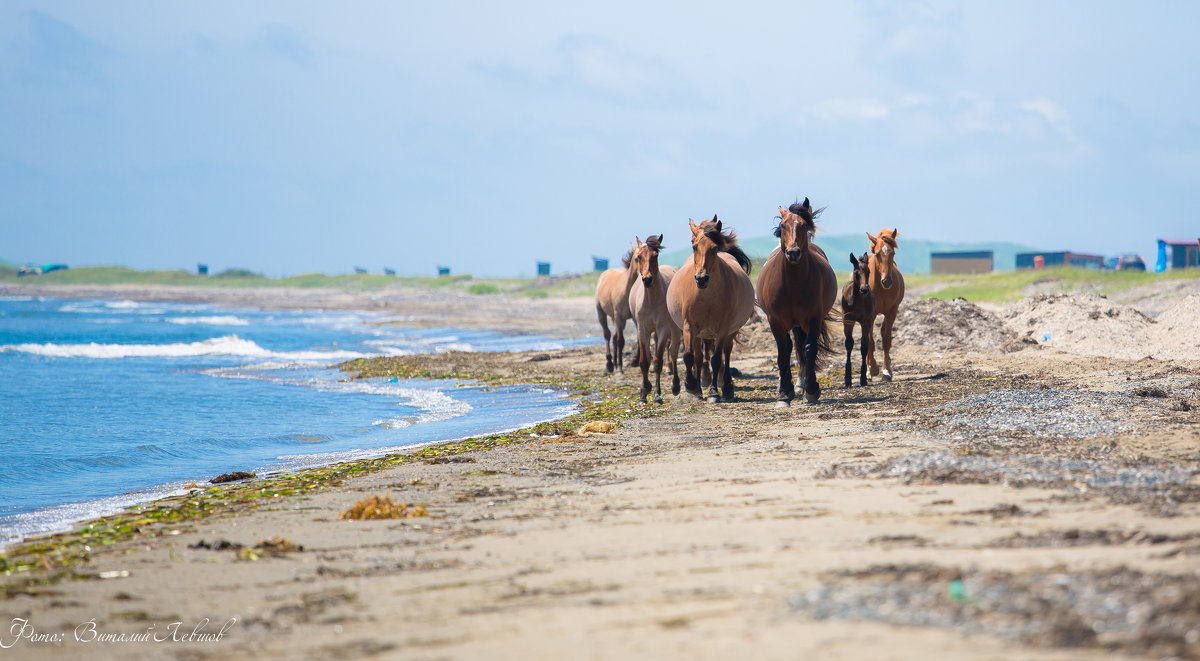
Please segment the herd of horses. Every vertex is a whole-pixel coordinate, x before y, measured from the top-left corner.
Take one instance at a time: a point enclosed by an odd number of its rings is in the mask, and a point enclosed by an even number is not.
[[[898,230],[885,228],[875,235],[868,232],[869,248],[860,258],[850,253],[851,279],[841,290],[839,312],[832,310],[838,296],[837,278],[824,251],[812,241],[820,212],[807,200],[780,209],[774,234],[780,241],[761,268],[756,287],[751,282],[752,261],[739,246],[735,232],[726,229],[716,215],[697,224],[690,218],[692,256],[677,268],[659,263],[663,234],[636,238],[621,267],[603,271],[596,288],[596,309],[606,344],[606,371],[623,373],[626,322],[632,320],[637,330],[637,347],[630,360],[642,370],[641,402],[653,391],[655,404],[663,403],[661,384],[664,354],[672,377],[671,394],[681,392],[677,361],[682,348],[684,367],[683,388],[700,398],[706,385],[708,402],[732,401],[734,394],[730,357],[739,331],[753,317],[756,304],[764,313],[776,344],[779,374],[778,405],[788,405],[796,395],[790,363],[794,351],[805,401],[817,403],[821,390],[816,374],[824,358],[834,354],[833,335],[837,321],[843,324],[846,354],[845,387],[852,387],[853,328],[861,324],[859,385],[866,386],[868,365],[872,377],[882,374],[875,357],[874,322],[882,314],[883,381],[891,381],[892,328],[904,293],[904,279],[894,262]],[[648,374],[652,363],[656,379],[652,390]]]

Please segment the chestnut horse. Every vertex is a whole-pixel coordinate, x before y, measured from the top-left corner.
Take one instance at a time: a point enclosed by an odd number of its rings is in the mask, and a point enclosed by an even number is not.
[[[806,197],[804,202],[792,204],[788,209],[779,208],[780,222],[773,233],[780,239],[780,246],[772,251],[761,271],[757,285],[757,303],[764,311],[776,343],[779,374],[778,405],[787,406],[795,396],[791,370],[791,352],[794,345],[806,402],[815,403],[820,397],[820,387],[815,376],[820,354],[832,355],[832,332],[825,322],[836,320],[830,313],[837,295],[836,277],[823,250],[811,241],[816,230],[815,219],[824,209],[814,210]]]
[[[721,221],[715,216],[698,227],[690,218],[693,254],[678,270],[667,291],[667,306],[672,319],[681,328],[684,342],[685,389],[699,397],[706,369],[711,368],[708,397],[708,402],[732,401],[734,393],[729,363],[734,340],[738,332],[754,313],[754,291],[748,275],[751,269],[750,260],[738,246],[734,232],[723,233]],[[721,394],[717,392],[718,379],[721,383]]]
[[[853,334],[855,323],[861,325],[862,332],[860,342],[861,363],[859,385],[867,386],[867,362],[868,348],[874,341],[874,320],[876,316],[874,299],[870,287],[869,255],[865,252],[860,259],[850,252],[849,258],[852,268],[852,280],[843,287],[841,297],[841,305],[844,328],[846,356],[844,386],[849,389],[852,385],[852,371],[851,357],[854,345]]]
[[[654,367],[655,371],[654,400],[655,404],[662,404],[661,380],[664,350],[668,353],[669,365],[672,376],[672,395],[678,395],[680,391],[679,376],[676,369],[682,332],[672,319],[667,308],[666,291],[677,270],[674,266],[659,266],[659,257],[662,247],[662,234],[648,237],[644,244],[635,236],[634,258],[639,268],[640,283],[635,283],[629,292],[629,305],[638,331],[639,361],[642,377],[640,396],[643,405],[651,389],[648,377],[651,360],[651,338],[654,338]]]
[[[870,274],[871,272],[870,287],[875,301],[876,315],[882,315],[881,335],[884,360],[882,379],[890,382],[892,378],[890,355],[893,325],[905,293],[905,282],[902,274],[895,264],[894,256],[897,245],[898,230],[883,228],[877,235],[866,234],[871,241]],[[875,347],[873,341],[868,347],[868,359],[871,375],[875,376],[881,373],[874,354]]]
[[[599,278],[595,295],[596,308],[606,345],[606,372],[611,373],[615,370],[623,374],[622,355],[625,343],[625,322],[633,317],[628,302],[628,294],[638,275],[638,268],[634,262],[633,247],[622,259],[623,268],[606,269]],[[612,320],[614,328],[610,331],[608,320]]]

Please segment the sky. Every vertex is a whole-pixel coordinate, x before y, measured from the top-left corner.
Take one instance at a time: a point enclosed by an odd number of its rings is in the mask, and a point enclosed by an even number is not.
[[[904,236],[943,241],[1005,241],[1107,255],[1138,251],[1151,264],[1157,237],[1200,237],[1200,2],[1007,1],[687,2],[224,2],[0,0],[0,258],[15,262],[119,265],[142,269],[246,268],[273,276],[390,267],[402,274],[429,275],[440,265],[481,276],[533,275],[536,260],[550,261],[554,273],[590,271],[592,255],[617,259],[636,236],[663,233],[667,250],[687,246],[687,219],[718,216],[746,238],[770,234],[778,207],[806,197],[827,208],[820,231],[844,235],[896,226]]]

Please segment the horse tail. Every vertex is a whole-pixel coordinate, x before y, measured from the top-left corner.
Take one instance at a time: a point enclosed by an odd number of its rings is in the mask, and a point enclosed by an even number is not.
[[[842,323],[841,315],[831,309],[820,322],[821,326],[817,344],[818,348],[815,370],[820,371],[825,369],[831,359],[840,357],[840,351],[834,348],[835,334],[838,325]]]

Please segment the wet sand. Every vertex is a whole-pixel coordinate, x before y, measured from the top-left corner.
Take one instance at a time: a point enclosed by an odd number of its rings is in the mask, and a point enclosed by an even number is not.
[[[865,658],[1046,659],[1200,657],[1200,363],[1183,359],[1117,359],[1013,340],[987,349],[956,344],[897,346],[895,382],[845,389],[837,373],[817,404],[775,408],[774,349],[760,324],[734,353],[739,400],[717,405],[671,396],[648,416],[635,403],[613,433],[532,438],[507,446],[402,465],[234,515],[145,526],[133,539],[94,549],[86,563],[69,571],[89,579],[37,584],[11,573],[0,607],[0,644],[13,617],[29,621],[40,634],[64,634],[62,643],[22,641],[6,652],[32,659],[85,655],[89,658],[598,658]],[[565,335],[595,332],[591,300],[470,297],[450,303],[403,291],[369,294],[200,291],[188,299],[244,305],[383,309],[423,324],[478,325]],[[388,369],[501,375],[577,388],[584,373],[633,399],[640,376],[602,376],[603,347],[534,354],[455,354],[395,359]],[[398,501],[425,504],[428,517],[371,521],[344,521],[337,516],[366,495],[387,493]],[[209,634],[233,620],[219,642],[76,642],[74,631],[134,635],[190,632],[207,617]],[[246,548],[276,536],[304,547],[296,552],[214,550],[223,540]],[[104,295],[132,298],[167,294],[144,287]],[[583,402],[601,393],[575,393]]]

